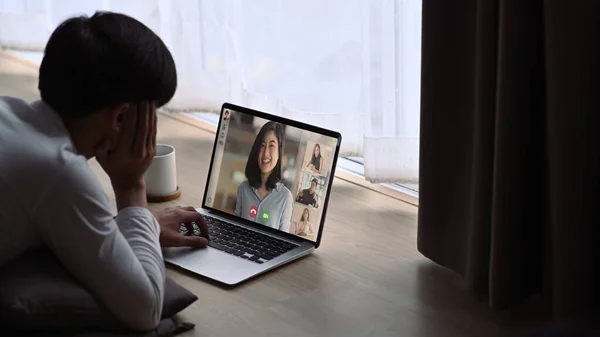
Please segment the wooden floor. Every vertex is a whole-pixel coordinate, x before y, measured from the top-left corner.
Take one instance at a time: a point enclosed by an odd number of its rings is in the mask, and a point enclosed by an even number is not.
[[[196,324],[195,330],[182,336],[295,336],[299,337],[320,336],[407,336],[497,336],[506,322],[506,314],[493,313],[466,291],[457,275],[433,264],[419,254],[416,249],[417,208],[393,198],[336,178],[332,192],[322,246],[310,256],[232,289],[225,288],[191,275],[169,268],[169,275],[199,296],[199,300],[181,314],[184,319]],[[182,188],[182,197],[171,204],[200,205],[214,135],[210,132],[162,113],[159,119],[159,142],[174,145],[177,150],[178,179]],[[8,94],[33,99],[37,97],[36,80],[37,69],[0,53],[0,95]],[[92,159],[91,165],[111,196],[107,177]],[[151,205],[155,209],[168,205]]]

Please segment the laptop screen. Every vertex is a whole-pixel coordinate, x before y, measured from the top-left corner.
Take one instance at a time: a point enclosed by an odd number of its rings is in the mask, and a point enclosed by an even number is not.
[[[315,241],[321,225],[333,167],[335,162],[334,158],[337,152],[338,138],[284,124],[257,116],[247,112],[225,107],[221,114],[214,154],[205,199],[205,206],[269,227]]]

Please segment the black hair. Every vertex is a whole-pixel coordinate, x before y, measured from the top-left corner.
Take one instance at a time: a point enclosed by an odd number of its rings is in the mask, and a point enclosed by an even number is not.
[[[278,161],[266,182],[266,187],[270,190],[276,187],[276,184],[281,181],[282,177],[281,159],[283,155],[283,151],[285,139],[284,126],[279,123],[270,121],[263,125],[255,139],[255,140],[249,155],[245,170],[245,174],[251,186],[257,188],[261,185],[261,172],[258,163],[258,158],[263,140],[267,132],[272,131],[274,132],[278,142]]]
[[[38,88],[42,99],[48,104],[64,119],[75,119],[88,116],[102,109],[125,103],[138,103],[145,100],[155,101],[157,107],[163,106],[174,96],[177,85],[177,76],[175,62],[170,52],[164,43],[152,30],[137,20],[124,14],[108,12],[96,12],[92,17],[80,16],[67,19],[56,28],[48,40],[40,67]]]
[[[320,160],[321,156],[321,148],[319,144],[317,143],[315,143],[315,145],[313,149],[311,161],[312,162]],[[314,153],[317,146],[319,149],[319,155],[317,158]]]
[[[313,181],[316,185],[316,186],[320,185],[318,183],[318,180],[315,178],[314,177],[311,181],[311,184]]]

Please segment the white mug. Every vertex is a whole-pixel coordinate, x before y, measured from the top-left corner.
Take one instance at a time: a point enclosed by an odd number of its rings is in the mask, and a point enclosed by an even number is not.
[[[144,176],[144,180],[146,185],[146,192],[148,196],[160,197],[169,196],[177,192],[178,187],[177,180],[176,167],[175,148],[169,145],[163,144],[156,144],[156,155],[154,156],[151,164]]]

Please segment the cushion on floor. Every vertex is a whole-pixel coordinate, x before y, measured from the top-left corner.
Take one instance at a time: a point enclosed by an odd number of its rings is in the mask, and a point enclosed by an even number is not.
[[[142,334],[130,331],[95,300],[93,296],[80,284],[70,274],[50,251],[43,249],[28,253],[0,268],[0,335],[10,330],[10,335],[37,336],[48,336],[55,332],[62,336],[172,336],[177,333],[191,329],[194,325],[180,321],[175,315],[197,300],[196,296],[167,276],[165,286],[165,291],[161,325],[154,331]]]

